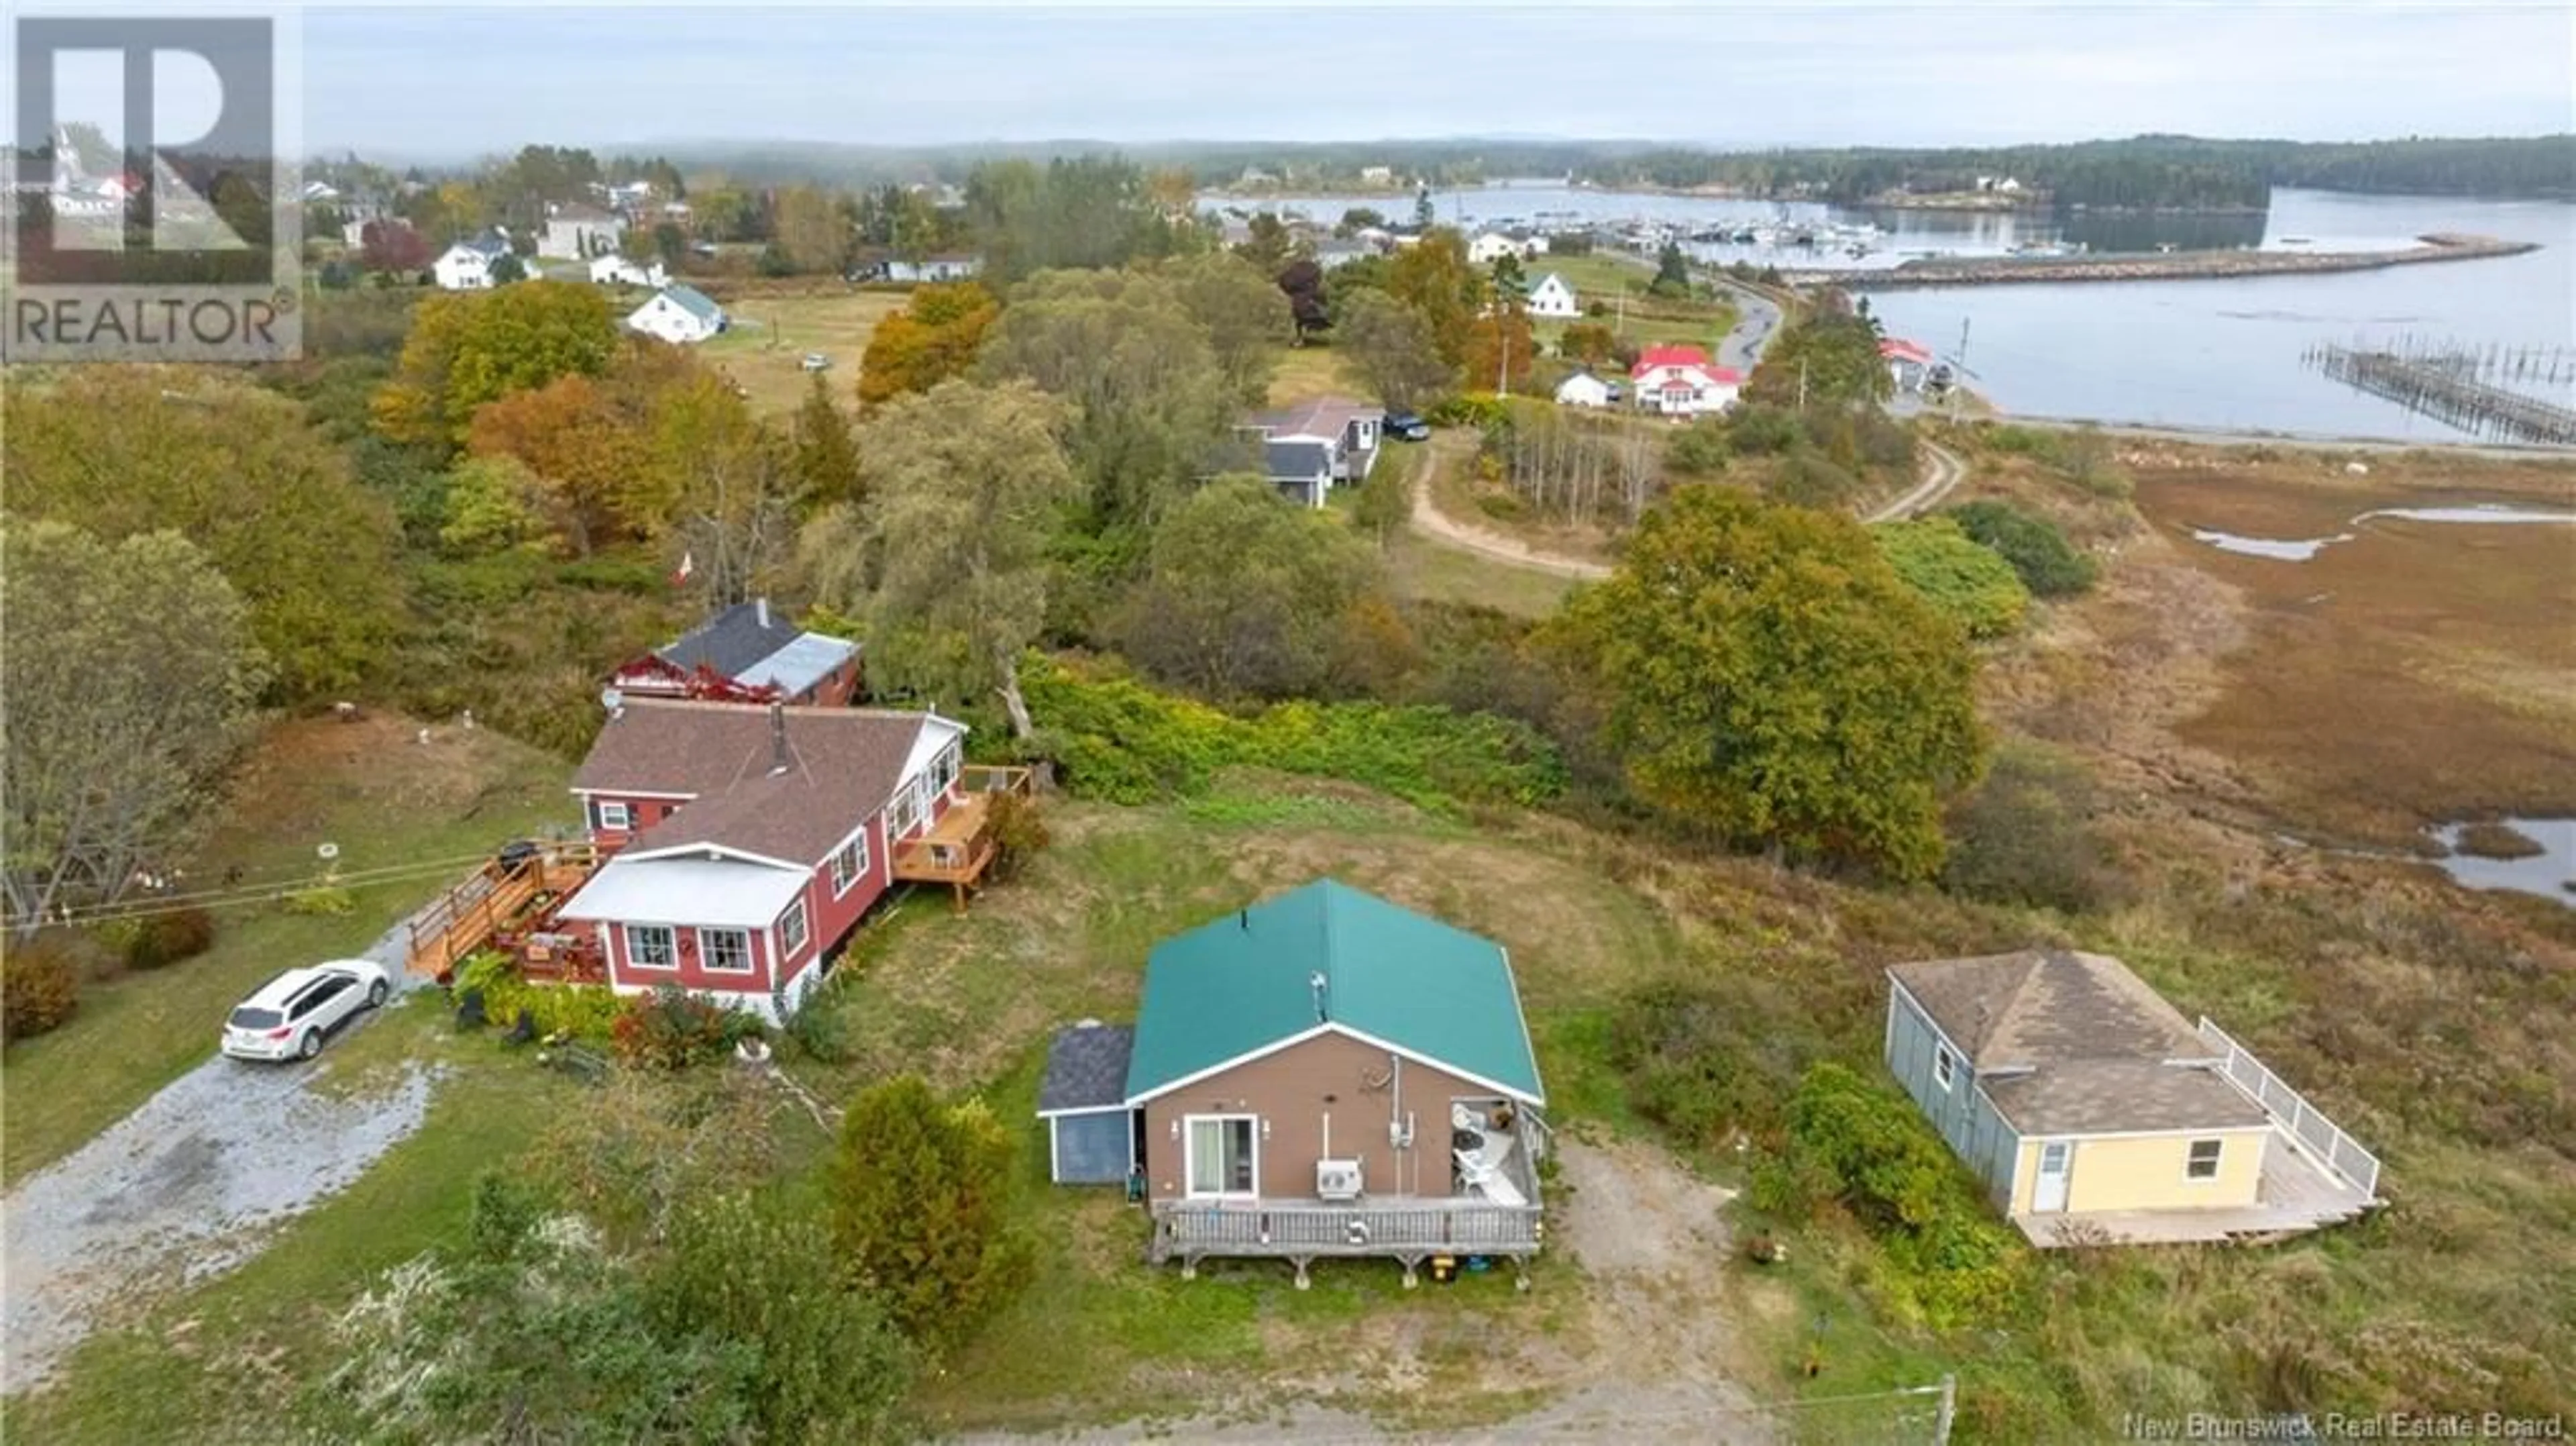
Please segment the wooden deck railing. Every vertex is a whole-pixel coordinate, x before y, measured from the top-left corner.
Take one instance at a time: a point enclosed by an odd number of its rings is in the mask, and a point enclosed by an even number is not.
[[[521,922],[540,896],[559,896],[577,887],[595,869],[599,855],[587,841],[543,844],[521,858],[485,863],[408,922],[408,971],[434,975],[451,968],[510,927]]]
[[[1170,1200],[1155,1202],[1152,1259],[1219,1257],[1423,1257],[1435,1254],[1528,1255],[1539,1251],[1544,1231],[1540,1206],[1503,1206],[1475,1199],[1427,1197],[1347,1204],[1297,1200],[1226,1201]]]
[[[963,908],[965,891],[979,884],[1000,850],[989,828],[992,799],[1003,795],[1030,796],[1034,793],[1033,771],[1024,767],[997,765],[966,765],[960,771],[957,788],[963,796],[951,803],[939,819],[919,836],[896,842],[891,851],[892,876],[899,881],[949,885],[957,891],[959,908]]]
[[[2205,1017],[2198,1021],[2198,1034],[2203,1043],[2215,1051],[2226,1079],[2260,1106],[2303,1147],[2374,1202],[2380,1167],[2379,1160],[2219,1027]]]

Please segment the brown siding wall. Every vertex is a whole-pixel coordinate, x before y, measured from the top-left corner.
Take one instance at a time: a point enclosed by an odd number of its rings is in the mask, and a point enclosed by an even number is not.
[[[1149,1193],[1155,1201],[1186,1196],[1185,1145],[1175,1130],[1187,1115],[1255,1114],[1259,1189],[1266,1198],[1313,1199],[1316,1161],[1324,1157],[1324,1120],[1331,1118],[1331,1158],[1362,1160],[1365,1191],[1374,1196],[1450,1194],[1450,1106],[1458,1098],[1492,1099],[1496,1092],[1408,1059],[1401,1065],[1401,1109],[1414,1117],[1415,1146],[1403,1152],[1392,1148],[1388,1130],[1397,1082],[1368,1086],[1390,1072],[1390,1054],[1342,1035],[1329,1033],[1180,1088],[1146,1104],[1143,1139]]]

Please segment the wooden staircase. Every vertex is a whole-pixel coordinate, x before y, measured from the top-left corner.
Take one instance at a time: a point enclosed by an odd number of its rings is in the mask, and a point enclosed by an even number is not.
[[[504,933],[528,921],[528,916],[577,888],[597,866],[600,854],[592,844],[585,842],[536,844],[523,852],[509,851],[476,869],[409,922],[407,969],[413,974],[441,976]]]

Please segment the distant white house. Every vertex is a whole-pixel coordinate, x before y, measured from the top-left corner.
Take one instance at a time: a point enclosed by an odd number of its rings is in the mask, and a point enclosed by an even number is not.
[[[537,254],[546,259],[581,260],[616,250],[622,241],[626,223],[617,214],[581,203],[552,207],[537,243]]]
[[[1700,348],[1680,345],[1646,347],[1632,371],[1631,379],[1638,407],[1678,418],[1725,410],[1737,400],[1743,378],[1735,369],[1716,366]]]
[[[1490,265],[1506,256],[1518,257],[1522,255],[1521,247],[1513,239],[1498,232],[1488,232],[1477,235],[1469,244],[1467,254],[1470,262],[1481,266]]]
[[[1312,248],[1313,258],[1321,270],[1330,271],[1350,262],[1380,254],[1378,247],[1363,240],[1355,239],[1326,239],[1315,242]]]
[[[589,265],[589,280],[598,285],[626,285],[659,289],[668,283],[664,265],[658,261],[645,265],[613,253],[594,258]]]
[[[1550,272],[1529,289],[1526,310],[1530,316],[1543,318],[1573,318],[1582,315],[1576,292],[1558,274]]]
[[[453,245],[433,262],[432,269],[437,286],[446,290],[488,289],[496,284],[491,272],[495,264],[511,251],[508,238],[496,228]]]
[[[1609,408],[1617,398],[1614,384],[1585,370],[1570,376],[1555,390],[1555,401],[1562,405],[1596,408]]]
[[[1393,180],[1392,168],[1384,165],[1371,165],[1362,168],[1360,174],[1361,181],[1365,184],[1374,185],[1384,185],[1391,184]]]
[[[886,276],[889,281],[911,283],[933,283],[969,280],[980,272],[981,256],[964,253],[948,253],[924,257],[918,263],[895,258],[887,263]]]
[[[631,329],[675,344],[690,345],[704,341],[724,331],[730,322],[721,306],[709,297],[682,283],[665,287],[631,313],[625,324]]]

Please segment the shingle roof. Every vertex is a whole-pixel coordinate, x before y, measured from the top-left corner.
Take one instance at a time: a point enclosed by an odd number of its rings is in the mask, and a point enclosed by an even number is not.
[[[1364,418],[1382,419],[1385,414],[1383,408],[1344,398],[1328,397],[1309,401],[1285,408],[1253,414],[1243,425],[1273,436],[1300,436],[1340,439],[1353,421]]]
[[[1135,1031],[1132,1027],[1086,1021],[1060,1030],[1052,1040],[1038,1098],[1039,1114],[1122,1106]]]
[[[769,707],[637,698],[626,702],[605,724],[571,785],[578,791],[690,796],[675,814],[638,834],[628,853],[704,844],[800,864],[818,860],[893,794],[927,715],[842,708],[783,708],[789,767],[773,774],[777,753]]]
[[[739,680],[741,675],[797,640],[803,633],[780,612],[753,600],[722,610],[656,653],[657,657],[687,671],[702,663],[720,675]]]
[[[687,285],[675,283],[664,288],[660,295],[700,320],[712,323],[722,318],[722,307],[706,295]]]
[[[2212,1057],[2190,1022],[2118,960],[2096,954],[2033,950],[2004,955],[1902,964],[1888,971],[1949,1039],[1963,1050],[1997,1109],[2025,1135],[2250,1126],[2266,1120],[2261,1109],[2199,1062]]]
[[[1262,444],[1263,460],[1267,476],[1275,480],[1310,480],[1327,472],[1330,464],[1330,455],[1326,443],[1298,440],[1294,441],[1266,441]]]
[[[1219,1066],[1266,1050],[1319,1026],[1312,977],[1323,975],[1324,1016],[1332,1025],[1376,1039],[1442,1067],[1538,1102],[1543,1093],[1508,959],[1497,944],[1335,881],[1322,879],[1164,941],[1150,953],[1125,1092],[1132,1101]]]

